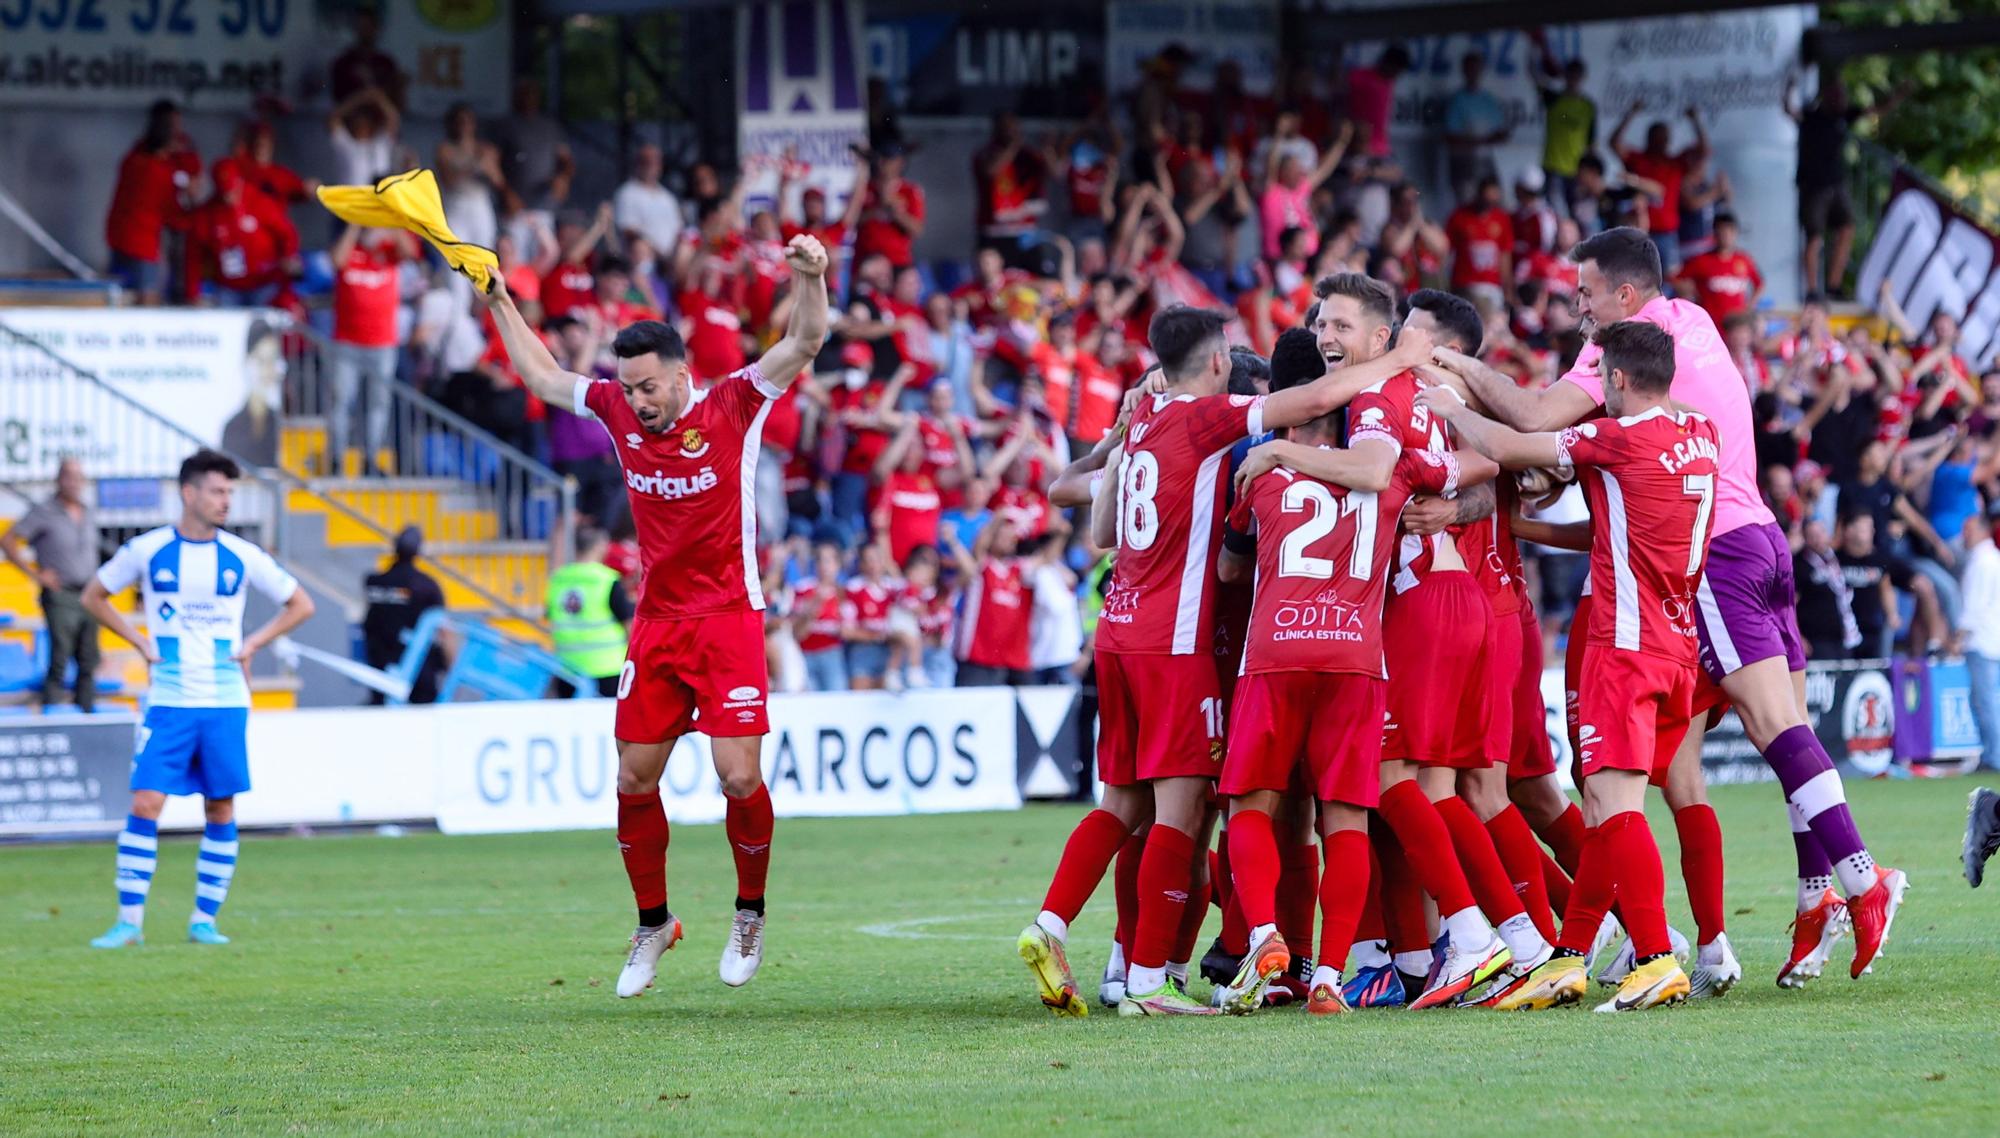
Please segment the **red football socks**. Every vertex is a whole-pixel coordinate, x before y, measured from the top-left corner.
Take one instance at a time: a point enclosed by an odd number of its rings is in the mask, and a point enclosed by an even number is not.
[[[1318,893],[1322,920],[1316,964],[1342,971],[1355,938],[1356,930],[1370,891],[1370,856],[1368,836],[1363,830],[1343,830],[1323,837],[1325,872],[1320,876]]]
[[[1382,882],[1383,872],[1375,844],[1371,839],[1368,850],[1368,887],[1352,941],[1385,941],[1388,936],[1383,910]],[[1322,891],[1333,869],[1329,863],[1328,873],[1322,875]]]
[[[1227,830],[1234,894],[1248,929],[1276,923],[1276,896],[1281,873],[1281,864],[1270,815],[1260,811],[1246,810],[1232,814]]]
[[[1599,830],[1610,833],[1607,843],[1616,868],[1618,905],[1637,955],[1640,960],[1671,951],[1664,906],[1664,874],[1661,856],[1645,815],[1638,811],[1628,811],[1609,818]]]
[[[1116,912],[1116,940],[1129,954],[1135,938],[1138,907],[1138,876],[1147,830],[1141,829],[1127,838],[1118,850],[1113,871]]]
[[[1473,895],[1453,850],[1451,834],[1435,808],[1413,780],[1402,781],[1381,792],[1378,814],[1388,824],[1419,885],[1435,899],[1441,917],[1454,914],[1474,904]],[[1393,906],[1385,895],[1385,911],[1394,923]]]
[[[650,910],[657,916],[664,913],[667,904],[666,861],[669,839],[669,828],[659,793],[656,789],[648,794],[617,794],[617,839],[636,903],[643,916]]]
[[[1134,968],[1163,968],[1174,945],[1186,903],[1195,853],[1192,836],[1166,825],[1155,823],[1148,836],[1139,874],[1139,914],[1134,946],[1130,948],[1129,963]]]
[[[1540,857],[1545,891],[1552,913],[1562,913],[1566,911],[1571,891],[1571,877],[1547,850],[1541,850]]]
[[[1516,807],[1511,804],[1486,822],[1485,827],[1521,904],[1545,940],[1553,941],[1556,931],[1542,869],[1542,850],[1525,818]]]
[[[1172,953],[1169,958],[1170,962],[1186,963],[1192,960],[1203,923],[1206,918],[1214,883],[1208,872],[1208,859],[1197,856],[1194,860],[1188,895]]]
[[[1128,837],[1127,827],[1115,815],[1100,809],[1087,814],[1078,824],[1066,844],[1042,907],[1065,922],[1073,922],[1101,880],[1115,855]]]
[[[737,891],[739,901],[761,901],[765,894],[774,824],[772,804],[767,787],[761,783],[752,794],[739,798],[726,798],[725,830],[734,858],[738,882]]]
[[[1493,925],[1522,914],[1524,908],[1490,835],[1464,799],[1454,796],[1435,803],[1436,810],[1450,834],[1452,847],[1482,911]],[[1456,910],[1444,910],[1441,903],[1440,916]]]
[[[1558,947],[1583,955],[1589,954],[1597,932],[1615,897],[1617,878],[1612,856],[1607,849],[1603,827],[1586,829],[1577,870],[1560,932]]]
[[[1715,813],[1710,805],[1698,803],[1675,812],[1675,820],[1681,851],[1681,864],[1691,908],[1698,927],[1697,944],[1709,944],[1726,931],[1724,901],[1724,866],[1721,834]]]
[[[1279,873],[1276,896],[1276,921],[1281,935],[1296,955],[1302,955],[1312,942],[1314,912],[1319,891],[1320,850],[1316,844],[1287,844],[1279,846]]]
[[[1580,808],[1573,801],[1560,816],[1539,832],[1539,836],[1546,842],[1558,866],[1572,879],[1577,871],[1586,834],[1586,828]]]

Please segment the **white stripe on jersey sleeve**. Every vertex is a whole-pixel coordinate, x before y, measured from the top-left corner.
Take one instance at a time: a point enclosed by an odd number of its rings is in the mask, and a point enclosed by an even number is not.
[[[1639,611],[1636,579],[1631,562],[1629,524],[1621,487],[1615,477],[1607,470],[1600,470],[1606,497],[1610,547],[1613,563],[1616,616],[1614,644],[1617,648],[1636,651],[1640,648],[1641,617]]]
[[[587,392],[591,383],[596,382],[582,375],[575,375],[572,397],[572,412],[581,419],[596,419],[597,415],[587,406]]]
[[[755,492],[755,477],[758,463],[761,459],[761,434],[773,403],[768,399],[761,402],[744,435],[742,452],[739,458],[739,507],[744,580],[747,597],[752,610],[763,610],[765,606],[756,554],[757,523]],[[753,384],[762,382],[762,375],[753,366],[750,370]]]

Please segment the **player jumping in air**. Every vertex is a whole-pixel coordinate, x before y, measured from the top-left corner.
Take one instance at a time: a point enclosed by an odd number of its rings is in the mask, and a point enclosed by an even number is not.
[[[168,795],[202,794],[206,824],[198,855],[195,907],[189,918],[188,939],[198,944],[228,944],[215,923],[234,876],[239,851],[233,800],[251,787],[246,739],[250,694],[246,675],[257,651],[312,616],[314,604],[303,588],[259,547],[218,527],[226,523],[239,467],[224,454],[203,449],[184,461],[178,476],[183,512],[178,523],[146,532],[125,543],[85,587],[81,603],[100,623],[137,648],[151,665],[147,709],[131,778],[132,802],[124,830],[117,839],[118,921],[91,944],[100,949],[142,944],[144,911],[157,861],[159,818]],[[245,638],[242,621],[250,587],[282,606],[269,622]],[[141,587],[143,635],[110,603],[110,597],[136,584]]]
[[[1696,679],[1695,595],[1707,549],[1719,467],[1718,432],[1705,417],[1672,409],[1669,391],[1676,374],[1674,341],[1650,322],[1627,321],[1598,328],[1605,406],[1610,416],[1553,433],[1521,434],[1476,414],[1451,388],[1429,390],[1418,403],[1449,422],[1466,443],[1509,468],[1566,467],[1579,471],[1591,512],[1591,565],[1600,595],[1591,612],[1578,696],[1585,821],[1590,826],[1555,955],[1494,1002],[1502,1010],[1549,1007],[1578,1000],[1586,989],[1585,956],[1615,896],[1637,953],[1634,967],[1599,1012],[1631,1011],[1677,1002],[1689,995],[1689,981],[1672,952],[1665,919],[1663,863],[1642,809],[1650,775],[1672,760],[1693,716]]]
[[[1856,943],[1849,975],[1858,979],[1880,951],[1907,887],[1905,873],[1875,863],[1848,809],[1839,774],[1804,716],[1804,646],[1797,630],[1792,562],[1787,542],[1758,489],[1749,390],[1708,314],[1689,302],[1664,298],[1659,254],[1644,232],[1621,226],[1584,241],[1570,255],[1579,266],[1577,304],[1584,332],[1632,318],[1665,328],[1676,342],[1672,400],[1707,417],[1720,432],[1721,446],[1711,554],[1696,596],[1702,666],[1721,693],[1698,692],[1697,711],[1732,702],[1749,737],[1771,766],[1787,797],[1798,863],[1797,917],[1791,955],[1777,976],[1780,986],[1794,987],[1819,974],[1831,943],[1851,920]],[[1562,380],[1540,392],[1519,388],[1510,377],[1462,356],[1447,360],[1496,418],[1518,430],[1549,432],[1577,423],[1604,401],[1597,349],[1588,345]],[[1681,825],[1682,839],[1712,846],[1719,867],[1720,841],[1709,813],[1693,826]],[[1729,968],[1725,943],[1703,945],[1697,967]],[[1690,900],[1720,914],[1720,873],[1711,874],[1718,895]],[[1698,719],[1684,746],[1697,748],[1704,725]]]
[[[762,740],[768,729],[762,594],[756,556],[754,481],[761,434],[771,406],[818,353],[828,332],[827,253],[815,237],[799,235],[784,250],[792,275],[792,308],[787,333],[751,366],[697,386],[680,335],[667,324],[644,320],[622,329],[612,343],[618,379],[597,382],[562,370],[495,277],[490,303],[511,362],[533,395],[601,421],[615,442],[646,567],[620,682],[615,727],[619,757],[617,836],[638,908],[638,924],[616,989],[620,998],[638,996],[653,983],[660,956],[682,937],[682,923],[667,908],[666,869],[669,829],[659,791],[661,773],[678,738],[692,730],[708,736],[726,802],[725,828],[738,871],[736,913],[720,966],[721,979],[733,987],[749,982],[761,963],[773,814],[760,766]]]

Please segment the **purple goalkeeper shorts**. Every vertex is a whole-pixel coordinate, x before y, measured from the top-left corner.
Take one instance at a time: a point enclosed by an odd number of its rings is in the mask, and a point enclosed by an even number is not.
[[[1704,575],[1696,593],[1701,664],[1711,679],[1718,681],[1748,665],[1776,656],[1784,656],[1791,672],[1804,670],[1806,659],[1795,616],[1796,594],[1792,557],[1784,530],[1774,524],[1740,526],[1711,539]]]

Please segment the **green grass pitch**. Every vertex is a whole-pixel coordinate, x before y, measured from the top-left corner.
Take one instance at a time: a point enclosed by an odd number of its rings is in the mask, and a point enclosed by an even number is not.
[[[1957,871],[1967,780],[1849,784],[1857,814],[1879,857],[1909,871],[1914,887],[1876,975],[1851,983],[1842,958],[1803,993],[1773,987],[1791,912],[1791,846],[1774,786],[1720,788],[1733,937],[1748,975],[1727,999],[1633,1016],[1376,1011],[1323,1021],[1285,1010],[1243,1019],[1057,1021],[1041,1008],[1011,942],[1033,913],[1075,809],[1041,806],[1011,814],[779,822],[767,963],[751,987],[725,990],[715,972],[734,884],[718,827],[678,827],[671,850],[672,900],[690,935],[663,963],[661,986],[637,1001],[613,997],[631,902],[609,832],[481,837],[249,838],[222,925],[233,946],[195,948],[179,938],[192,897],[193,840],[164,842],[145,948],[101,953],[84,944],[112,920],[110,845],[0,847],[0,1134],[598,1133],[619,1135],[977,1133],[1501,1135],[1989,1132],[2000,1082],[2000,887],[1969,891]],[[1110,924],[1108,886],[1075,927],[1073,961],[1093,994]],[[1669,822],[1658,810],[1675,924],[1687,928]]]

